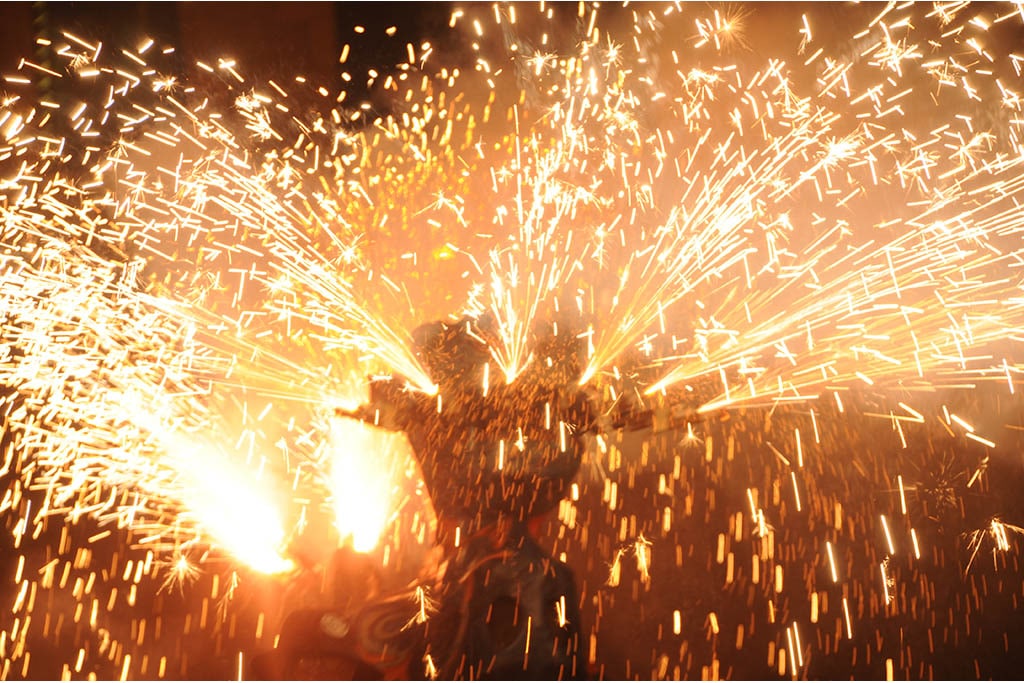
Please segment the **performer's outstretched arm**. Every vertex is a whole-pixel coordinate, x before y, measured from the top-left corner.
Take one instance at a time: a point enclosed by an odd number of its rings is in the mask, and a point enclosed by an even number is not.
[[[413,390],[409,389],[405,381],[399,378],[370,379],[370,396],[367,402],[353,409],[335,409],[335,416],[354,419],[392,431],[406,431],[418,412],[418,400]]]

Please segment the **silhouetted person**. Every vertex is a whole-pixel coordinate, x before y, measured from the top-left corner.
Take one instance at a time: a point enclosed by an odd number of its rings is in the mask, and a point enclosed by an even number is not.
[[[438,387],[436,396],[414,391],[401,377],[371,382],[369,403],[346,415],[407,435],[420,465],[438,520],[437,542],[442,556],[434,598],[440,608],[426,623],[425,653],[441,678],[511,678],[562,679],[583,677],[586,660],[579,627],[578,598],[571,570],[542,550],[534,539],[540,521],[562,501],[578,470],[584,449],[583,435],[594,428],[596,415],[587,397],[577,385],[579,370],[575,358],[576,337],[542,339],[527,370],[508,384],[492,359],[487,340],[494,333],[474,319],[466,318],[454,323],[440,322],[419,327],[413,334],[418,357]]]

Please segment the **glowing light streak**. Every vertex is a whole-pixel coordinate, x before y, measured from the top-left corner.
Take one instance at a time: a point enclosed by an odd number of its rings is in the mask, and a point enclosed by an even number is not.
[[[882,583],[885,605],[889,605],[893,599],[890,589],[893,584],[892,580],[888,574],[888,570],[889,558],[886,559],[878,564]]]
[[[880,520],[884,533],[888,550],[890,555],[895,555],[895,550],[891,533],[885,515],[880,515]]]
[[[826,548],[827,554],[831,577],[834,584],[838,584],[838,574],[834,557],[832,543],[828,540],[826,543]]]
[[[903,479],[902,475],[897,475],[897,481],[900,499],[900,504],[901,512],[905,517],[907,514],[907,508],[905,492],[904,486]]]
[[[853,639],[852,621],[851,620],[849,610],[848,598],[845,595],[842,600],[846,637],[851,640]]]

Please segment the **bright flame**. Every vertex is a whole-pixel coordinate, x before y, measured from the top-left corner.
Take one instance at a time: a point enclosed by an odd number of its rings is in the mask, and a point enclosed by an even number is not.
[[[266,574],[284,573],[294,568],[293,562],[282,555],[286,537],[281,513],[274,504],[267,488],[248,467],[230,460],[215,449],[177,435],[160,438],[169,448],[169,460],[190,482],[185,488],[184,501],[190,515],[195,517],[198,526],[231,555],[254,570]]]
[[[336,528],[343,543],[350,541],[355,552],[368,553],[375,549],[392,515],[396,471],[399,464],[411,459],[411,449],[404,435],[385,431],[354,419],[336,418],[331,420],[330,435],[331,471],[330,482]]]
[[[164,425],[153,415],[134,414],[134,421],[149,431],[165,455],[161,459],[161,464],[167,466],[182,479],[182,503],[186,506],[181,518],[194,518],[199,532],[223,548],[233,557],[258,572],[266,574],[284,573],[294,568],[293,562],[282,554],[286,536],[281,515],[266,484],[244,463],[234,461],[222,450],[191,434],[187,434]]]

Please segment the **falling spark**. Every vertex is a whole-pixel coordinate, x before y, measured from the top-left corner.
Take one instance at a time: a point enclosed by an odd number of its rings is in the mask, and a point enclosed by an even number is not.
[[[881,524],[883,529],[889,554],[890,556],[895,554],[895,550],[891,533],[885,515],[880,515]]]
[[[894,585],[894,580],[888,575],[889,558],[887,557],[883,562],[879,563],[879,567],[884,595],[884,601],[887,606],[892,602],[893,597],[889,589]]]
[[[651,542],[641,535],[634,544],[633,551],[636,557],[637,567],[642,583],[649,586],[651,579],[650,573],[651,551]]]
[[[838,584],[838,575],[831,542],[826,542],[826,548],[830,570],[832,580],[834,584]]]

